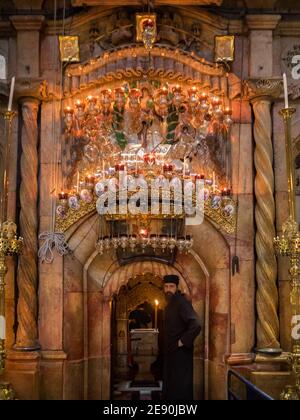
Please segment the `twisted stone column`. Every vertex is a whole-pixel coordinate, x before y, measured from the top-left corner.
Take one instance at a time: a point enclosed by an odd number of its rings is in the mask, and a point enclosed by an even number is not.
[[[38,243],[37,239],[38,229],[38,215],[37,211],[38,189],[38,154],[37,150],[38,142],[38,130],[37,121],[39,101],[33,98],[24,98],[21,103],[22,105],[22,121],[23,119],[22,134],[21,179],[20,194],[20,202],[21,206],[20,217],[20,233],[24,240],[24,251],[19,260],[17,279],[18,284],[19,296],[17,309],[18,317],[18,325],[16,343],[14,347],[18,349],[29,350],[33,350],[38,348],[37,337],[37,282],[38,274],[37,263]]]
[[[274,98],[280,94],[281,86],[280,82],[276,80],[258,80],[249,84],[250,88],[250,97],[253,107],[255,120],[254,125],[255,152],[254,157],[256,171],[255,182],[255,188],[256,204],[255,208],[256,236],[255,240],[256,246],[256,274],[257,286],[256,303],[258,316],[257,325],[257,348],[279,348],[279,328],[278,305],[277,272],[277,263],[274,251],[273,242],[275,235],[275,210],[274,185],[272,130],[271,105]]]

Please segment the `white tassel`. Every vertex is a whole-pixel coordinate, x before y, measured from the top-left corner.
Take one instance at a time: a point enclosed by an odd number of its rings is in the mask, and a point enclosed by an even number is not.
[[[57,232],[44,232],[39,235],[39,240],[44,241],[40,248],[37,256],[41,259],[42,263],[44,262],[50,264],[53,262],[54,258],[53,250],[55,250],[61,256],[65,255],[71,252],[71,251],[68,245],[65,241],[65,237],[63,233]]]

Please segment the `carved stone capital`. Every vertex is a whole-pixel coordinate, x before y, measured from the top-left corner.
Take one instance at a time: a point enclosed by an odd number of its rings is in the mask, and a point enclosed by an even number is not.
[[[47,83],[44,79],[40,78],[34,78],[36,79],[28,78],[18,78],[16,82],[15,94],[15,98],[20,101],[22,97],[23,98],[33,98],[39,100],[39,101],[46,100],[48,96],[48,88]]]
[[[245,94],[248,100],[252,102],[266,100],[270,102],[275,100],[281,96],[283,83],[282,79],[274,78],[270,78],[268,79],[255,79],[249,80],[245,82]]]
[[[20,15],[10,16],[10,20],[17,31],[38,31],[40,30],[45,19],[45,17],[41,15],[28,15],[24,16]]]
[[[264,14],[260,15],[247,15],[246,18],[247,24],[249,29],[252,30],[272,30],[276,29],[277,26],[281,19],[281,15],[269,15]]]

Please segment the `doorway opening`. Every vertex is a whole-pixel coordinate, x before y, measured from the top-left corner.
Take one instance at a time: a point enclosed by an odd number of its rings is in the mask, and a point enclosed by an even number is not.
[[[128,280],[127,284],[121,287],[117,295],[114,295],[112,303],[111,330],[111,355],[112,359],[111,368],[111,398],[119,400],[130,400],[139,399],[152,400],[161,398],[163,373],[163,338],[164,334],[163,311],[165,304],[165,299],[163,291],[163,282],[161,277],[150,273],[133,276]]]

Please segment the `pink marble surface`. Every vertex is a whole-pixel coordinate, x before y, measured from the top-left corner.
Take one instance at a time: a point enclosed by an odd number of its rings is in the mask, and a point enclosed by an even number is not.
[[[82,293],[73,292],[69,292],[64,294],[64,349],[68,355],[68,360],[77,360],[83,358],[83,340],[84,334],[83,311],[83,298]]]
[[[228,314],[222,314],[213,312],[209,312],[209,360],[217,360],[221,361],[224,355],[228,350],[227,341],[228,343],[228,333],[229,319]]]
[[[39,289],[39,315],[38,319],[39,337],[39,342],[43,349],[50,350],[58,350],[62,349],[63,343],[63,263],[63,258],[57,255],[56,254],[53,264],[39,264],[39,278],[40,282]]]
[[[64,368],[64,400],[84,400],[84,373],[83,360],[80,361],[71,361],[73,362],[66,361]]]
[[[87,300],[88,308],[88,351],[89,357],[99,357],[101,354],[101,345],[102,333],[101,329],[102,329],[101,322],[103,311],[102,313],[103,297],[101,293],[93,292],[88,294],[88,302]]]
[[[83,268],[81,263],[72,255],[68,255],[64,257],[64,292],[83,292],[84,287],[83,284]]]

